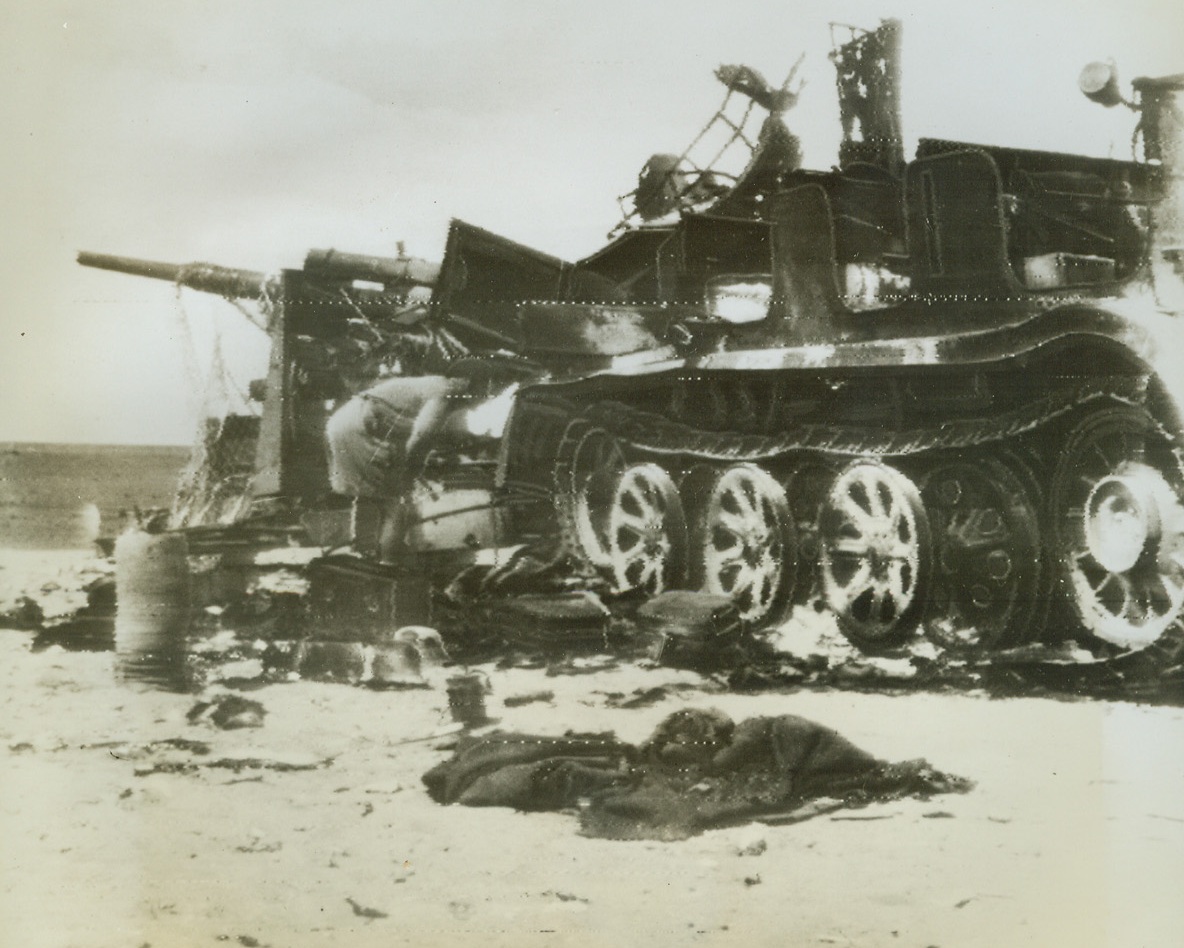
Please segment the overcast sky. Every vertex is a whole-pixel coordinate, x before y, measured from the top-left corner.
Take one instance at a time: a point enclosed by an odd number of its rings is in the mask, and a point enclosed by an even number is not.
[[[217,333],[243,381],[262,369],[263,339],[227,304],[186,292],[183,321],[171,286],[77,267],[76,251],[89,250],[180,262],[205,261],[259,270],[298,266],[311,246],[390,255],[400,239],[412,254],[439,258],[450,217],[458,217],[571,260],[593,251],[617,218],[616,195],[629,190],[649,153],[682,150],[721,101],[723,91],[711,74],[720,63],[746,63],[779,80],[803,51],[806,89],[789,122],[804,141],[807,166],[830,167],[839,136],[828,21],[873,27],[884,16],[904,20],[904,122],[909,153],[920,135],[1128,157],[1132,117],[1089,104],[1076,90],[1077,72],[1089,60],[1114,57],[1124,78],[1184,71],[1184,4],[1159,0],[952,3],[776,0],[714,2],[458,0],[305,3],[292,0],[70,3],[0,0],[0,116],[6,133],[0,189],[4,226],[0,238],[0,440],[186,444],[193,436],[202,388],[188,366],[205,363]],[[192,330],[198,357],[187,357],[187,324]]]

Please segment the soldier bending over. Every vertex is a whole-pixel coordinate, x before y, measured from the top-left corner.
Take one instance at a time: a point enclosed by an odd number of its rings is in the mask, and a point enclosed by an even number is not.
[[[388,560],[402,550],[411,512],[411,489],[437,436],[451,426],[448,421],[455,412],[469,404],[474,396],[469,378],[438,375],[390,378],[353,397],[333,413],[326,425],[330,487],[337,493],[354,497],[353,543],[358,552]]]

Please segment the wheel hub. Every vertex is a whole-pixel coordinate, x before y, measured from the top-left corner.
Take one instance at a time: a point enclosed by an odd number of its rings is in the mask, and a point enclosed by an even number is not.
[[[1147,552],[1154,553],[1159,544],[1161,519],[1157,497],[1161,489],[1162,479],[1157,472],[1142,465],[1132,465],[1129,471],[1104,477],[1096,483],[1090,492],[1085,507],[1085,536],[1089,552],[1104,569],[1112,573],[1124,573],[1133,568]]]

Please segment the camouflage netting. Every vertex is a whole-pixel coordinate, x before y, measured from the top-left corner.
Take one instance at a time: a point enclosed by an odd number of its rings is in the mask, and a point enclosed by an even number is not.
[[[247,513],[250,505],[256,446],[260,424],[259,417],[245,415],[228,415],[221,418],[205,418],[204,436],[195,447],[175,495],[170,521],[171,528],[213,524],[226,524],[234,522]]]
[[[191,324],[182,300],[182,286],[177,284],[177,316],[186,349],[185,358],[190,391],[201,393],[199,411],[202,421],[189,462],[179,481],[169,520],[170,528],[232,523],[249,512],[256,448],[260,425],[260,406],[232,376],[224,361],[221,335],[216,336],[208,370],[203,371],[199,364]],[[265,326],[271,300],[266,294],[259,304],[259,312],[253,316],[238,302],[230,301],[257,326]]]

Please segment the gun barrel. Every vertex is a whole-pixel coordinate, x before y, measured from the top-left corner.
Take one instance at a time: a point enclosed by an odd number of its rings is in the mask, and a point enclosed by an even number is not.
[[[430,287],[434,286],[439,274],[440,264],[406,255],[393,258],[341,252],[333,249],[315,249],[308,252],[304,264],[306,273],[325,279],[336,280],[369,280],[388,286],[395,284],[412,284]]]
[[[77,260],[81,265],[176,283],[196,290],[235,299],[258,299],[262,297],[267,279],[263,273],[202,263],[176,264],[114,255],[79,252]]]

